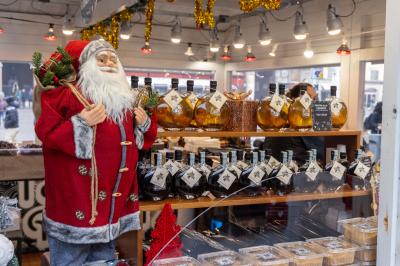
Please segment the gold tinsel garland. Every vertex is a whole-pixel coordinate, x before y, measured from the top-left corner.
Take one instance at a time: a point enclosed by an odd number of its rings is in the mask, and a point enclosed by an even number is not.
[[[155,4],[155,0],[148,0],[146,9],[145,13],[146,19],[145,28],[144,39],[145,37],[145,41],[147,44],[150,40],[152,32],[152,24],[154,9]]]
[[[241,10],[248,13],[253,11],[261,6],[268,10],[275,10],[279,9],[281,4],[281,0],[239,0],[240,10]]]
[[[202,1],[203,0],[195,0],[194,3],[194,16],[197,28],[201,28],[206,24],[211,28],[215,28],[215,21],[213,11],[215,4],[216,0],[208,0],[206,10],[203,10]]]

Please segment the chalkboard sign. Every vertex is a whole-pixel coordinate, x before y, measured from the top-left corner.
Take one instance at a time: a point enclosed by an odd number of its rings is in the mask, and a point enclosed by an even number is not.
[[[331,122],[331,117],[330,102],[328,101],[314,101],[312,107],[312,114],[313,130],[316,131],[327,131],[331,130],[332,125]]]

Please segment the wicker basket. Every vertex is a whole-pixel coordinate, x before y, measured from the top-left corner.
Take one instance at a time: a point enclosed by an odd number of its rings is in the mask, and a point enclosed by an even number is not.
[[[237,100],[227,100],[227,101],[222,108],[221,112],[221,116],[223,123],[223,130],[228,131],[256,131],[257,127],[256,118],[258,103],[257,101]]]

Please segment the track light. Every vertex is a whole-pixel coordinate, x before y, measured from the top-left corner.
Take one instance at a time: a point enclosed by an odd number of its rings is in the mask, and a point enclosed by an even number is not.
[[[121,23],[120,34],[120,38],[124,40],[126,40],[130,39],[132,31],[132,26],[130,21],[124,21]]]
[[[266,24],[264,20],[260,23],[259,30],[259,43],[264,46],[268,45],[271,43],[272,39],[269,29]]]
[[[347,40],[344,38],[343,37],[342,44],[337,48],[336,52],[338,55],[343,56],[350,55],[351,53],[351,51],[347,44]]]
[[[185,55],[190,57],[195,55],[192,49],[192,43],[188,43],[188,46],[186,52],[184,53]]]
[[[270,53],[268,54],[272,57],[275,57],[276,56],[276,52],[278,47],[278,44],[274,44],[274,45]]]
[[[329,35],[335,35],[340,34],[343,27],[343,23],[341,19],[336,13],[336,8],[334,7],[330,4],[328,7],[327,12],[327,30]]]
[[[68,36],[72,35],[74,31],[74,27],[73,27],[71,18],[66,18],[62,28],[62,33],[67,36]]]
[[[210,31],[210,36],[211,34],[210,41],[210,51],[214,53],[217,53],[219,50],[220,49],[220,45],[218,41],[217,30],[215,27],[214,29]]]
[[[182,36],[182,31],[179,19],[177,18],[176,17],[176,21],[174,26],[172,27],[171,32],[171,42],[177,44],[179,44],[181,42]]]
[[[152,53],[152,48],[150,46],[149,42],[145,42],[144,46],[141,48],[142,53],[146,55],[148,55]]]
[[[236,25],[235,28],[235,33],[233,43],[234,48],[238,49],[242,49],[245,45],[245,41],[241,33],[240,29],[240,25]]]
[[[256,61],[256,58],[254,54],[252,53],[252,49],[250,45],[248,45],[247,49],[247,53],[245,57],[245,61],[248,62],[252,62]]]
[[[298,40],[302,40],[306,39],[309,33],[308,28],[306,23],[303,19],[303,15],[301,11],[297,11],[296,13],[295,20],[294,32],[293,34],[295,39]]]
[[[229,46],[227,45],[225,45],[224,49],[224,53],[222,54],[220,58],[225,61],[228,61],[232,59],[231,55],[229,53]]]
[[[312,58],[314,54],[314,53],[311,47],[311,43],[309,42],[307,42],[306,47],[306,48],[303,53],[305,58]]]
[[[44,35],[44,39],[48,40],[49,41],[55,41],[57,38],[54,33],[54,24],[50,23],[49,25],[48,32]]]

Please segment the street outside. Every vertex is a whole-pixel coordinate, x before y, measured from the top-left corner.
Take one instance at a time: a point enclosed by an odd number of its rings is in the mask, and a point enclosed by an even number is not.
[[[17,135],[17,142],[20,143],[23,141],[31,141],[35,140],[34,123],[34,116],[31,108],[25,108],[23,109],[19,108],[18,110],[19,118],[19,132]],[[0,140],[5,140],[5,135],[4,123],[3,119],[0,123]]]

